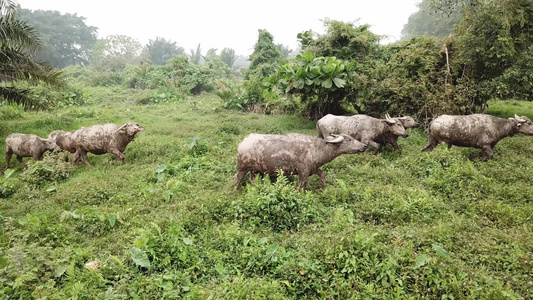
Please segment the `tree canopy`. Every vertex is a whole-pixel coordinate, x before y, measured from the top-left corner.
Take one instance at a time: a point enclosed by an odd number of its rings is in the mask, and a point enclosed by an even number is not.
[[[248,77],[252,74],[257,74],[262,78],[271,75],[276,69],[276,64],[280,61],[282,57],[282,53],[278,48],[273,42],[273,36],[268,31],[264,29],[259,30],[258,40],[254,47],[254,51],[250,57],[250,65],[247,70],[245,76]]]
[[[88,65],[93,48],[97,40],[96,32],[98,28],[91,26],[87,26],[83,17],[68,13],[62,14],[57,11],[53,11],[37,10],[33,11],[25,9],[20,9],[20,19],[26,20],[29,24],[33,25],[40,34],[44,45],[44,49],[36,54],[37,58],[44,61],[48,61],[51,65],[57,68],[63,68],[70,65]]]
[[[409,18],[402,31],[402,40],[406,40],[416,36],[424,35],[433,36],[438,38],[442,38],[453,32],[455,24],[459,23],[463,15],[462,5],[453,5],[455,6],[448,5],[446,11],[437,7],[433,0],[424,0],[418,4],[418,11],[412,14]]]
[[[140,55],[142,50],[142,45],[136,40],[128,36],[122,35],[112,35],[97,41],[93,51],[93,56],[91,61],[91,65],[99,70],[106,71],[121,71],[129,64],[141,63],[142,59]]]
[[[184,48],[177,46],[176,43],[170,40],[166,40],[165,38],[156,37],[156,40],[150,40],[146,46],[149,55],[150,63],[157,65],[163,65],[171,58],[176,55],[184,55]]]

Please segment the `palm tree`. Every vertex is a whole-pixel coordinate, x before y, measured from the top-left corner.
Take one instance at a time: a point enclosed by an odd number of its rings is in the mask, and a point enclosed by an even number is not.
[[[43,44],[36,29],[24,21],[17,19],[17,6],[14,0],[0,0],[0,102],[5,101],[9,103],[15,103],[24,105],[28,108],[42,108],[42,105],[36,100],[31,98],[29,89],[16,85],[17,82],[25,81],[31,84],[45,83],[54,86],[58,86],[62,83],[60,78],[61,72],[52,68],[48,63],[36,60],[33,55],[34,52],[43,48]]]

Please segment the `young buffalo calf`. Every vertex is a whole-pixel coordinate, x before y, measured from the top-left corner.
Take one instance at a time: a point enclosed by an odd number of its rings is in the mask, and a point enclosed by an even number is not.
[[[23,166],[25,168],[27,167],[21,158],[26,157],[31,157],[36,160],[41,160],[43,155],[46,150],[51,151],[57,148],[57,144],[53,141],[48,139],[43,139],[35,135],[31,134],[19,134],[15,133],[9,135],[6,139],[5,143],[6,163],[6,169],[10,169],[10,161],[12,154],[16,155],[18,160]]]

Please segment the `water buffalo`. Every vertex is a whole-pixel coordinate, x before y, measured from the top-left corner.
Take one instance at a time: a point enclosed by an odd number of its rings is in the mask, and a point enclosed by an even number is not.
[[[387,114],[385,119],[378,119],[366,115],[338,116],[328,114],[319,120],[316,125],[319,139],[335,134],[346,134],[374,148],[374,155],[378,151],[381,145],[381,142],[387,141],[391,135],[398,136],[407,137],[408,135],[405,129],[400,122],[392,118]]]
[[[128,122],[121,126],[114,124],[95,125],[88,127],[82,127],[71,134],[71,138],[74,142],[76,150],[74,156],[73,163],[80,160],[84,162],[88,166],[90,166],[87,157],[87,153],[92,153],[98,155],[107,153],[111,153],[116,156],[118,161],[123,161],[124,157],[123,153],[129,143],[133,141],[137,133],[145,128],[134,122]]]
[[[319,168],[342,154],[351,154],[366,151],[366,145],[347,135],[328,136],[327,139],[323,139],[301,134],[272,135],[268,134],[251,134],[242,141],[238,147],[238,160],[235,187],[236,190],[244,177],[249,171],[253,174],[266,174],[275,176],[278,170],[282,170],[284,174],[297,174],[299,178],[298,190],[305,190],[308,178],[313,174],[317,174],[321,179],[321,185],[325,185],[325,173]]]
[[[58,145],[61,150],[71,153],[75,153],[76,149],[74,141],[72,138],[72,133],[74,132],[60,130],[56,130],[49,134],[48,139],[52,140]],[[66,156],[64,161],[68,161],[68,157]]]
[[[23,157],[31,157],[36,160],[41,160],[45,151],[52,151],[58,147],[54,141],[49,139],[44,139],[32,134],[21,134],[15,133],[9,135],[6,139],[5,143],[6,165],[6,169],[10,169],[10,160],[12,155],[14,154],[17,156],[17,160],[23,165],[24,169],[28,166],[22,161]]]
[[[486,160],[493,157],[493,149],[500,140],[506,137],[519,133],[529,135],[533,135],[533,125],[530,119],[524,116],[519,117],[515,114],[514,118],[505,119],[485,114],[474,114],[470,115],[442,115],[433,120],[429,126],[429,139],[427,144],[422,150],[423,152],[433,150],[433,148],[442,142],[447,143],[449,149],[453,144],[454,146],[481,148],[482,152],[482,160]]]
[[[393,133],[389,132],[390,133],[382,135],[377,141],[383,148],[386,144],[390,144],[394,149],[400,153],[401,153],[401,149],[398,145],[397,141],[399,136]],[[415,121],[412,117],[406,116],[402,117],[398,117],[392,118],[395,120],[399,122],[406,130],[419,127],[419,123]]]

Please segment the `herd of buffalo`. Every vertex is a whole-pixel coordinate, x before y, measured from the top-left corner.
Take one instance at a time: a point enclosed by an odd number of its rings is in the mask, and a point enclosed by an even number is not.
[[[309,176],[315,174],[321,177],[321,184],[325,185],[325,173],[319,168],[342,154],[351,154],[363,152],[371,146],[375,154],[383,145],[390,144],[401,153],[397,142],[398,136],[407,137],[406,129],[418,127],[418,123],[411,117],[402,117],[392,118],[387,114],[384,120],[365,115],[339,116],[329,114],[318,120],[316,125],[318,137],[295,133],[279,135],[250,133],[238,146],[238,158],[235,188],[239,186],[246,174],[250,173],[249,179],[252,184],[256,175],[264,175],[275,176],[280,169],[285,174],[297,174],[299,178],[298,189],[304,190]],[[10,167],[11,156],[15,154],[19,162],[25,167],[22,157],[31,157],[36,160],[41,160],[44,152],[59,149],[73,153],[72,163],[83,161],[89,167],[87,153],[99,154],[113,153],[120,162],[124,160],[123,153],[129,143],[134,140],[136,134],[145,128],[134,122],[128,122],[123,125],[108,124],[83,127],[73,132],[57,130],[44,139],[32,134],[10,134],[5,140],[6,170]],[[473,114],[471,115],[442,115],[434,119],[429,125],[429,141],[422,151],[430,151],[441,142],[445,142],[449,146],[474,147],[482,150],[482,159],[486,160],[493,157],[492,150],[501,139],[519,133],[533,136],[533,124],[528,117],[515,115],[513,118],[505,119],[485,114]]]

